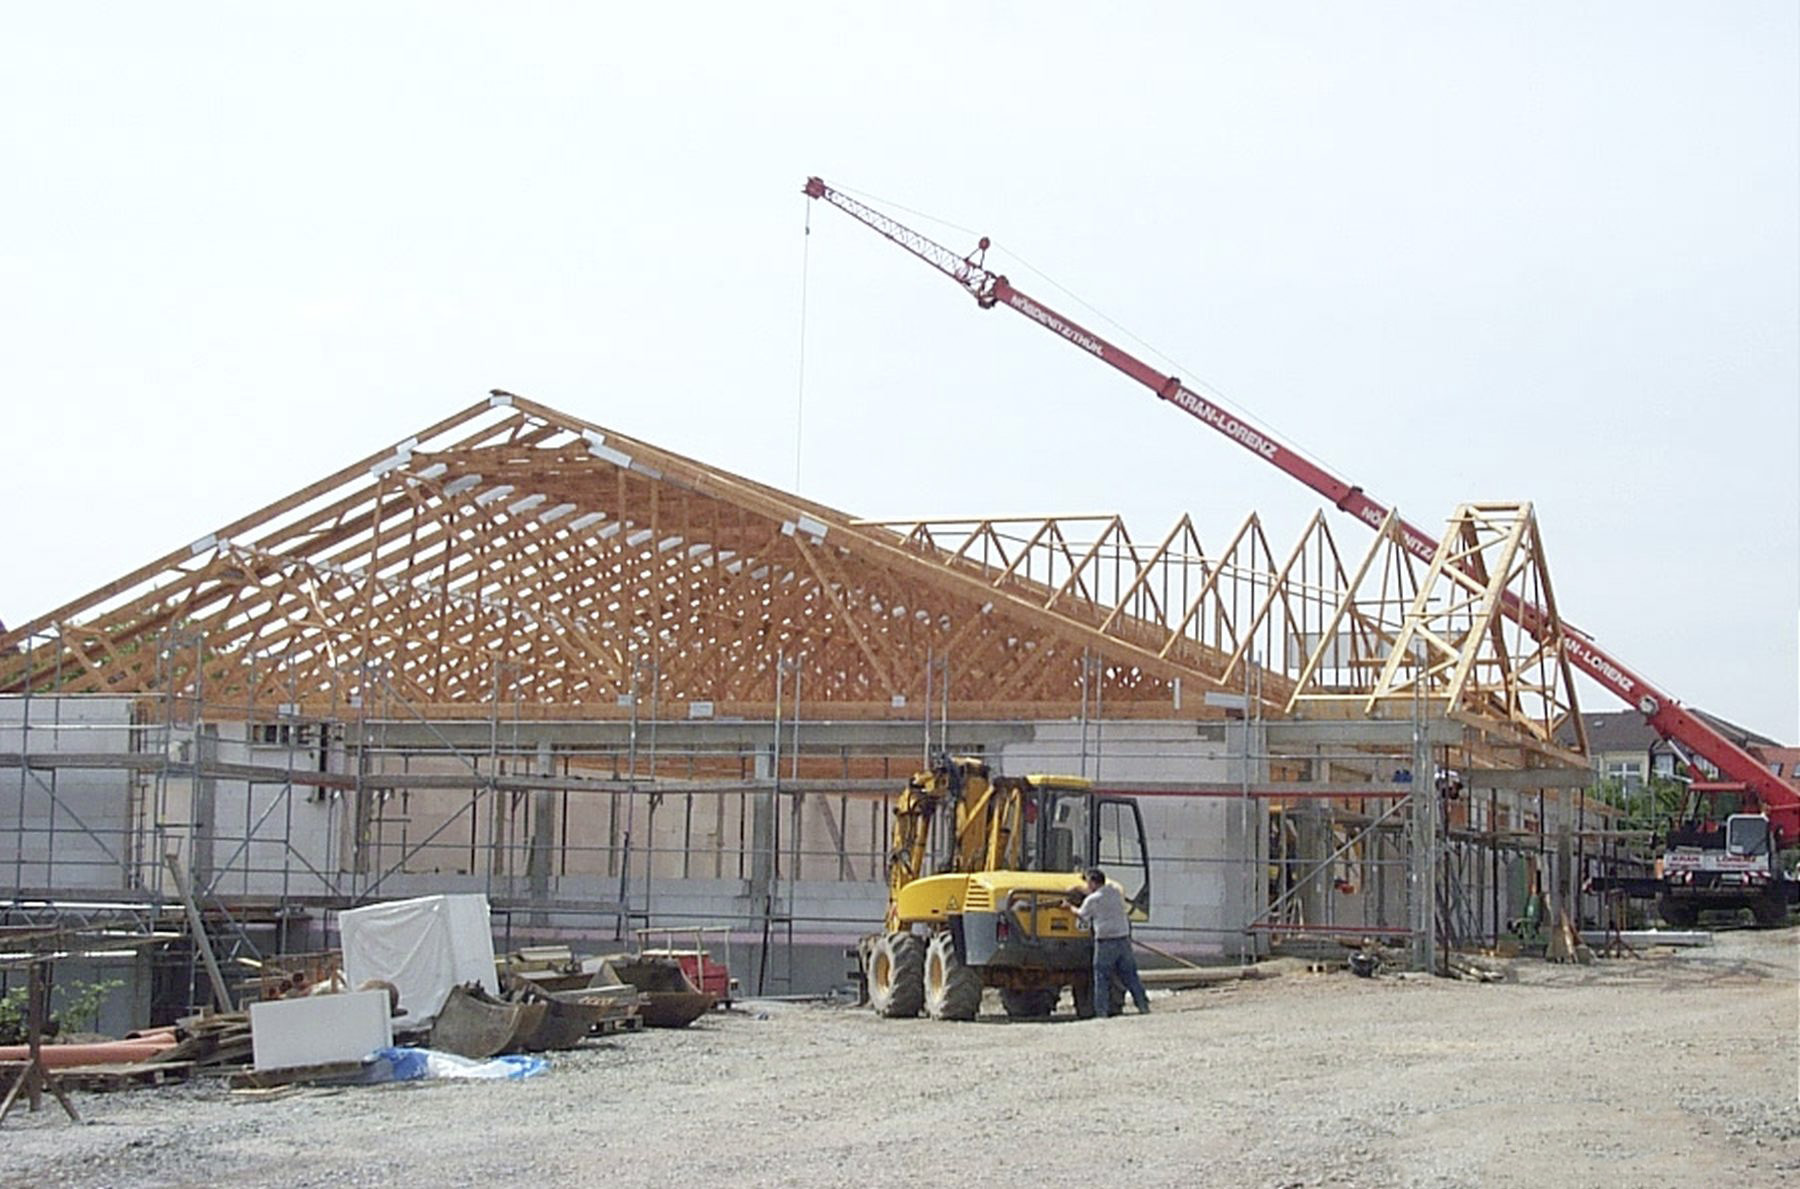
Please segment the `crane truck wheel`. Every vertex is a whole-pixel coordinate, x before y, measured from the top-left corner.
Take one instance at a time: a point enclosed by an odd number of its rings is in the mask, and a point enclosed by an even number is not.
[[[1051,1016],[1060,995],[1060,987],[1049,987],[1017,990],[1009,988],[1001,989],[1001,1001],[1008,1017],[1020,1019],[1036,1019]]]
[[[1667,925],[1676,928],[1689,928],[1696,924],[1699,913],[1698,906],[1690,901],[1680,900],[1665,894],[1658,899],[1658,914]]]
[[[925,944],[923,939],[906,932],[892,932],[879,937],[871,948],[866,972],[871,1006],[881,1016],[891,1018],[912,1018],[917,1016],[924,1003]]]
[[[1759,927],[1776,927],[1786,923],[1788,916],[1788,903],[1784,888],[1778,883],[1767,888],[1763,895],[1751,905],[1755,921]]]
[[[924,977],[924,997],[927,1014],[935,1020],[973,1020],[980,1009],[982,986],[978,972],[964,964],[957,955],[953,936],[948,932],[935,933],[926,947]]]

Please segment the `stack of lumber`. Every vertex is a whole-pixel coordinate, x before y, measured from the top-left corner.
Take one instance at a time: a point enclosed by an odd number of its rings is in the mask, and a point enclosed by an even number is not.
[[[175,1025],[134,1034],[112,1046],[61,1046],[70,1049],[79,1047],[99,1052],[102,1047],[125,1053],[141,1045],[147,1051],[136,1059],[84,1062],[61,1071],[66,1084],[93,1092],[155,1086],[184,1080],[197,1073],[231,1073],[248,1064],[252,1054],[250,1024],[245,1012],[188,1017]]]
[[[175,1034],[177,1043],[150,1060],[156,1063],[187,1062],[197,1072],[223,1072],[250,1064],[252,1056],[252,1038],[248,1013],[230,1012],[187,1017],[177,1023]]]
[[[86,1064],[61,1070],[58,1076],[65,1087],[94,1092],[100,1092],[158,1086],[185,1080],[192,1071],[192,1063],[183,1061],[166,1062],[149,1060],[135,1062]]]

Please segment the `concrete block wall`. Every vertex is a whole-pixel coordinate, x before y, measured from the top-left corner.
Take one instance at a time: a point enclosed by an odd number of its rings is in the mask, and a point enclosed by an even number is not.
[[[342,794],[305,785],[286,785],[171,775],[164,780],[163,819],[165,844],[179,853],[198,884],[211,887],[220,895],[324,895],[349,885],[339,878],[347,807]],[[202,723],[198,732],[176,732],[176,744],[190,746],[197,762],[253,764],[269,768],[317,769],[319,762],[318,748],[294,748],[252,740],[258,725],[242,722]],[[161,856],[145,854],[144,883],[155,886],[160,878]],[[153,820],[154,806],[146,806],[146,822]]]
[[[92,890],[124,888],[131,872],[131,776],[123,770],[0,768],[0,879],[19,887]],[[0,696],[0,752],[125,754],[132,748],[132,700],[123,698]]]
[[[468,816],[469,791],[396,794],[377,808],[378,849],[357,881],[346,876],[353,853],[354,797],[345,794],[215,779],[198,782],[171,777],[165,781],[162,815],[171,840],[195,834],[189,867],[209,875],[223,894],[327,893],[365,885],[440,824],[465,814],[376,894],[398,896],[450,890],[484,890],[517,903],[613,905],[619,898],[618,863],[624,822],[634,824],[628,905],[659,919],[752,926],[762,915],[755,855],[739,863],[739,849],[758,845],[758,794],[697,795],[690,816],[683,794],[666,797],[652,819],[648,794],[548,793],[506,798],[508,861],[491,871],[492,816],[486,799]],[[1186,952],[1234,954],[1246,946],[1245,927],[1263,907],[1268,865],[1266,807],[1232,797],[1147,797],[1140,799],[1152,862],[1153,910],[1145,938]],[[159,856],[128,851],[132,824],[153,825],[152,778],[134,779],[122,771],[64,771],[55,780],[61,806],[53,814],[42,773],[0,769],[0,870],[24,885],[93,890],[125,886],[133,876],[161,882]],[[1269,779],[1265,766],[1245,759],[1267,750],[1257,728],[1235,723],[1118,720],[1086,726],[1073,721],[967,727],[1003,773],[1083,773],[1103,784],[1231,784]],[[792,803],[783,797],[778,913],[823,936],[852,936],[879,923],[884,905],[883,870],[887,807],[881,795],[813,795],[800,807],[801,858],[794,864]],[[30,733],[32,750],[130,751],[130,699],[33,698],[32,723],[81,728]],[[194,757],[282,768],[291,752],[243,722],[221,722],[174,741]],[[1351,895],[1330,891],[1331,920],[1374,920],[1372,880]],[[0,699],[0,751],[19,748],[22,698]],[[404,761],[407,770],[468,773],[464,761],[454,756],[415,756]],[[1403,918],[1403,884],[1396,866],[1385,881],[1388,919]],[[315,769],[320,761],[318,740],[294,750],[295,765]],[[324,756],[326,766],[342,771],[347,761],[339,741]],[[109,842],[110,854],[73,824],[76,815]],[[568,928],[592,927],[591,913],[568,914]],[[545,771],[556,760],[546,740],[536,764]],[[403,761],[389,754],[378,761],[397,768]]]
[[[342,824],[336,799],[299,785],[293,790],[291,814],[280,786],[168,774],[159,784],[156,772],[134,774],[123,769],[24,769],[0,768],[0,872],[18,886],[94,893],[138,887],[168,887],[160,850],[172,850],[203,883],[218,879],[216,891],[226,894],[278,894],[285,885],[296,895],[325,892],[330,881],[307,873],[308,865],[324,874],[333,871]],[[207,760],[285,767],[287,748],[252,744],[247,723],[231,722],[170,730],[133,727],[133,699],[74,695],[0,698],[0,752],[124,755],[168,748],[174,765]],[[297,766],[316,767],[317,753],[302,753]]]
[[[1255,946],[1243,930],[1263,901],[1262,871],[1266,853],[1266,813],[1263,803],[1232,798],[1151,797],[1139,798],[1151,861],[1152,913],[1141,935],[1155,943],[1201,955],[1235,955]],[[1081,723],[1037,723],[1031,741],[1005,744],[998,758],[1006,774],[1084,774],[1100,783],[1239,783],[1249,766],[1251,780],[1267,779],[1262,760],[1246,759],[1245,724],[1136,721],[1107,722],[1099,732],[1089,723],[1084,741]],[[1256,728],[1250,727],[1250,756],[1267,750]]]
[[[99,983],[117,984],[99,999],[96,1019],[77,1028],[64,1016],[65,1030],[86,1031],[117,1037],[145,1025],[150,1021],[153,959],[147,952],[126,951],[101,957],[69,957],[56,962],[52,971],[51,1014],[60,1017],[71,999]],[[26,986],[26,972],[21,967],[0,972],[0,991]]]

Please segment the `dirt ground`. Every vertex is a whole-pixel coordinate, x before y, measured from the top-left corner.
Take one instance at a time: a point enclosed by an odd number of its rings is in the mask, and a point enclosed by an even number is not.
[[[1800,931],[1720,933],[1714,947],[1573,968],[1520,961],[1514,983],[1478,984],[1416,977],[1307,974],[1155,996],[1153,1014],[1090,1022],[940,1024],[878,1020],[863,1010],[817,1005],[754,1003],[680,1031],[624,1035],[557,1058],[548,1074],[520,1083],[435,1083],[334,1090],[306,1089],[259,1100],[211,1085],[76,1097],[86,1125],[69,1126],[58,1111],[12,1116],[0,1129],[0,1183],[19,1186],[536,1184],[855,1185],[1016,1184],[1334,1186],[1615,1186],[1660,1182],[1792,1186],[1800,1173]]]

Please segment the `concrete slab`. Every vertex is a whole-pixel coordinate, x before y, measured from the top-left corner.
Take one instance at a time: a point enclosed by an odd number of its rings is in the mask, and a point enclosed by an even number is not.
[[[250,1008],[254,1068],[259,1071],[362,1060],[374,1050],[392,1045],[389,995],[384,989],[255,1003]]]

